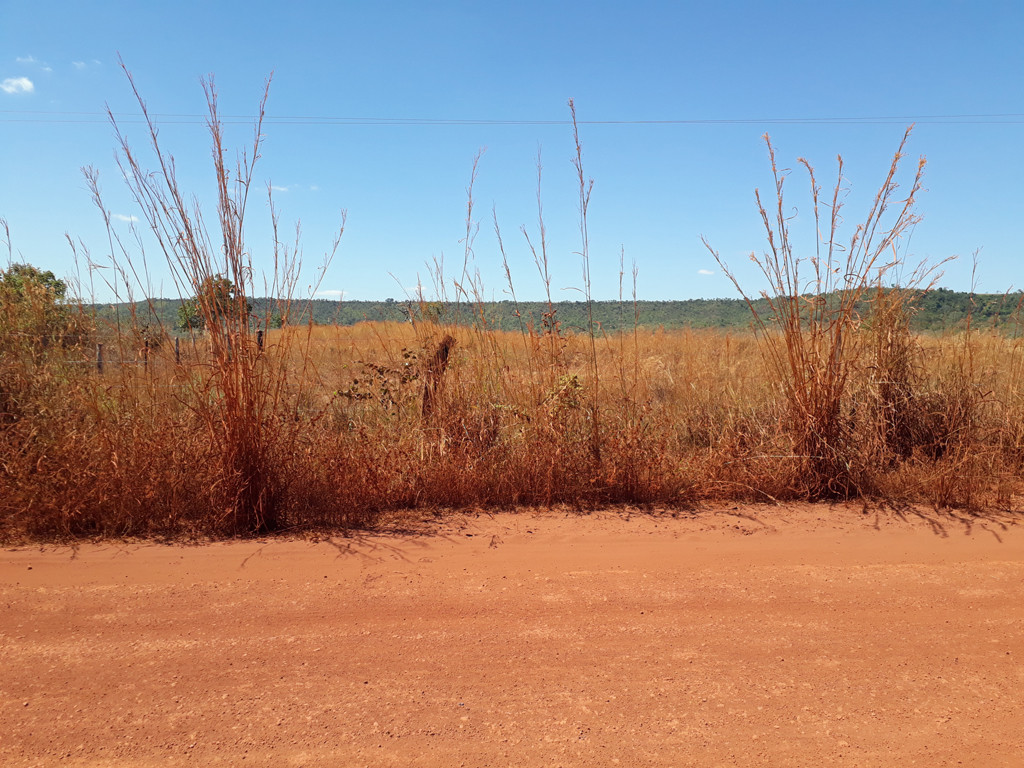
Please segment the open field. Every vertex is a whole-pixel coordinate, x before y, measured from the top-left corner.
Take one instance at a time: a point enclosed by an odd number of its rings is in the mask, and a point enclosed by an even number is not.
[[[0,762],[7,766],[348,765],[480,766],[629,765],[1019,766],[1023,737],[1024,535],[1010,516],[968,517],[816,505],[728,506],[693,514],[537,513],[455,516],[429,524],[409,519],[393,533],[299,540],[277,539],[183,547],[126,542],[12,549],[0,553],[0,665]]]
[[[645,330],[594,339],[578,334],[497,331],[452,325],[367,323],[349,327],[302,327],[266,332],[259,347],[254,333],[240,334],[229,347],[224,336],[200,336],[175,348],[165,337],[144,348],[130,332],[104,335],[105,370],[97,373],[95,347],[20,346],[17,336],[3,337],[11,348],[1,364],[0,536],[13,540],[95,536],[220,536],[284,530],[372,526],[382,513],[413,508],[493,508],[561,503],[588,510],[618,503],[667,505],[682,509],[707,500],[766,501],[844,499],[924,504],[934,509],[1016,509],[1024,448],[1024,351],[1021,340],[993,332],[924,337],[862,327],[841,381],[795,380],[778,369],[762,334]]]

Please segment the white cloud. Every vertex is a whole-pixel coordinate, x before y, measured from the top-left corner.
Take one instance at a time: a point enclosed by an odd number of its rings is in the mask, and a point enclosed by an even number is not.
[[[134,215],[112,214],[112,218],[119,221],[132,223],[140,220]]]
[[[31,80],[25,77],[8,78],[0,82],[0,89],[9,94],[22,93],[30,93],[34,91],[34,85]]]
[[[15,58],[15,61],[20,64],[27,65],[36,65],[43,72],[50,73],[54,70],[48,64],[37,59],[32,54],[27,56],[19,56]]]
[[[698,272],[699,275],[703,275],[707,276],[715,274],[715,272],[711,270],[703,269],[699,269]]]
[[[81,61],[73,61],[72,63],[76,70],[84,70],[87,66],[85,62]]]
[[[319,191],[320,187],[317,185],[312,185],[309,187],[310,191],[315,191],[313,192]]]
[[[325,289],[316,292],[315,296],[328,297],[335,297],[339,299],[343,298],[345,294],[345,290],[329,289]]]
[[[270,188],[271,190],[281,192],[288,192],[290,187],[286,186],[271,185]]]

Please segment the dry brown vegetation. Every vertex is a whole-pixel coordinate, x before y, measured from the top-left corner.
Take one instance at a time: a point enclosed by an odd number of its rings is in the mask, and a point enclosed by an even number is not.
[[[611,503],[689,505],[703,499],[766,500],[848,498],[965,507],[1007,505],[1019,485],[1023,422],[1020,342],[995,334],[908,339],[908,358],[891,378],[878,368],[877,348],[865,343],[862,358],[852,362],[841,411],[844,428],[830,449],[845,460],[839,486],[827,465],[797,453],[805,434],[795,423],[781,383],[754,334],[638,331],[597,341],[598,367],[603,376],[597,425],[590,410],[589,339],[578,335],[557,338],[453,327],[365,324],[352,327],[289,328],[268,332],[262,352],[254,346],[221,359],[209,337],[183,347],[180,365],[169,342],[150,350],[149,365],[109,365],[101,376],[70,347],[50,346],[41,359],[4,350],[0,507],[4,536],[41,538],[92,535],[231,535],[292,528],[369,525],[381,511],[406,508],[567,504],[587,509]],[[446,337],[456,341],[444,370],[432,359]],[[245,376],[264,389],[255,394],[231,389]]]
[[[233,170],[226,167],[213,87],[207,89],[219,194],[217,230],[210,232],[175,181],[173,161],[150,130],[155,174],[122,138],[120,159],[130,188],[185,294],[196,294],[206,333],[174,342],[164,329],[141,328],[129,318],[117,327],[93,327],[89,316],[42,290],[0,290],[0,539],[107,535],[241,535],[288,529],[370,525],[382,511],[393,509],[564,504],[585,508],[609,504],[690,505],[704,499],[854,499],[976,508],[1011,504],[1020,485],[1024,411],[1021,340],[977,330],[938,338],[911,335],[909,294],[889,286],[900,236],[911,223],[922,163],[906,197],[896,198],[902,144],[869,215],[844,246],[839,244],[840,178],[830,203],[823,205],[811,171],[815,218],[826,209],[815,254],[802,258],[789,239],[780,171],[773,202],[761,206],[770,248],[760,263],[771,289],[773,317],[756,317],[751,333],[633,331],[616,335],[564,333],[553,310],[541,325],[513,333],[490,330],[472,310],[480,288],[467,268],[472,241],[472,197],[467,214],[467,265],[437,319],[414,324],[287,328],[258,335],[246,304],[256,289],[245,241],[244,218],[261,132]],[[287,311],[298,275],[297,251],[278,245],[267,289]],[[145,271],[111,229],[113,272],[124,278]],[[589,281],[586,211],[590,193],[576,136],[583,259]],[[222,276],[238,288],[228,306],[202,289]],[[542,217],[532,246],[546,286],[548,259]],[[103,342],[111,362],[100,373],[95,363],[95,343]],[[919,288],[930,273],[922,269],[910,283]],[[853,307],[867,298],[871,309],[865,316]],[[89,177],[101,211],[103,207],[94,175]]]

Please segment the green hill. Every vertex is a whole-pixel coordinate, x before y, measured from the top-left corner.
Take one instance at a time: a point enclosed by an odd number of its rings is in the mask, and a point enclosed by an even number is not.
[[[272,299],[258,298],[252,300],[254,316],[262,320],[277,312],[290,324],[330,324],[346,326],[365,321],[407,322],[411,314],[415,319],[426,313],[444,321],[467,324],[484,322],[488,327],[511,330],[529,326],[540,328],[545,324],[548,305],[542,302],[489,302],[479,306],[431,303],[421,306],[417,303],[392,300],[378,301],[340,301],[319,299],[306,302],[293,302],[289,309]],[[635,318],[640,327],[744,329],[751,327],[751,311],[743,299],[696,299],[681,301],[638,301],[634,308],[633,302],[601,301],[593,303],[594,325],[606,332],[633,328]],[[997,327],[1017,329],[1023,293],[1001,294],[968,294],[940,288],[926,293],[916,292],[913,299],[912,328],[922,331],[958,330],[965,327],[969,316],[975,327]],[[138,326],[159,324],[170,331],[175,326],[180,300],[156,299],[131,305],[96,304],[89,307],[100,321],[129,323],[133,315]],[[585,331],[588,326],[586,303],[561,301],[554,304],[554,316],[563,331]],[[763,298],[754,303],[758,313],[767,313],[767,302]],[[860,310],[866,316],[869,311],[868,301]]]

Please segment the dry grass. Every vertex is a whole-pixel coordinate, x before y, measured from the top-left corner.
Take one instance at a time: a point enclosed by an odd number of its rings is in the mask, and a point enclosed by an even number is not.
[[[566,504],[585,509],[616,503],[687,506],[706,499],[773,500],[813,498],[787,408],[754,334],[638,331],[597,341],[598,369],[607,372],[599,401],[599,431],[591,416],[590,339],[584,335],[563,336],[558,366],[537,369],[534,355],[547,343],[538,335],[432,326],[364,324],[352,327],[291,328],[270,333],[255,365],[282,373],[281,389],[257,422],[275,436],[260,447],[261,476],[245,475],[223,443],[239,435],[209,418],[226,408],[213,340],[203,339],[176,365],[169,343],[152,351],[149,366],[113,366],[101,376],[88,366],[49,365],[21,395],[21,412],[4,420],[0,515],[5,539],[98,535],[235,535],[287,529],[372,525],[381,512],[398,509]],[[911,339],[916,366],[895,395],[882,395],[871,346],[849,381],[851,396],[843,404],[858,484],[853,498],[974,508],[1007,505],[1020,486],[1024,408],[1019,374],[1024,357],[1020,342],[994,334]],[[443,374],[430,361],[448,334],[455,342]],[[238,486],[244,481],[261,484],[244,496]],[[965,363],[965,344],[973,354],[972,368]],[[245,502],[263,512],[243,515]]]
[[[443,322],[446,312],[415,324],[363,324],[352,327],[287,327],[258,338],[246,302],[257,291],[244,239],[245,210],[261,133],[231,173],[224,165],[215,91],[207,89],[218,188],[218,228],[211,232],[178,188],[171,160],[150,125],[154,174],[122,138],[120,150],[125,177],[184,293],[198,295],[207,333],[182,340],[180,360],[166,331],[141,327],[131,318],[113,328],[93,328],[86,316],[44,294],[0,292],[0,539],[92,536],[230,536],[296,529],[371,525],[385,510],[564,504],[586,509],[615,503],[685,506],[707,499],[765,500],[843,498],[977,508],[1011,504],[1020,487],[1024,440],[1024,354],[1020,340],[992,332],[927,338],[911,335],[909,293],[885,287],[900,235],[912,222],[920,165],[907,198],[894,201],[902,144],[867,219],[842,249],[838,244],[841,174],[815,254],[802,262],[790,240],[779,169],[773,215],[761,206],[770,248],[760,263],[771,287],[772,317],[756,317],[752,333],[633,331],[613,336],[563,333],[553,307],[541,325],[512,333],[490,330],[481,322]],[[276,267],[266,287],[288,310],[298,274],[295,252],[278,245]],[[465,263],[455,299],[473,317],[472,205],[470,192]],[[144,270],[111,230],[111,261],[124,284]],[[576,134],[584,273],[589,280],[586,212],[590,191]],[[543,216],[539,208],[539,236],[531,241],[541,278],[549,286]],[[228,307],[202,290],[222,275],[238,288]],[[118,361],[99,373],[91,363],[100,340]],[[853,308],[866,298],[873,309],[863,318]],[[819,190],[808,165],[817,221]],[[897,208],[893,222],[882,222],[889,206]]]

